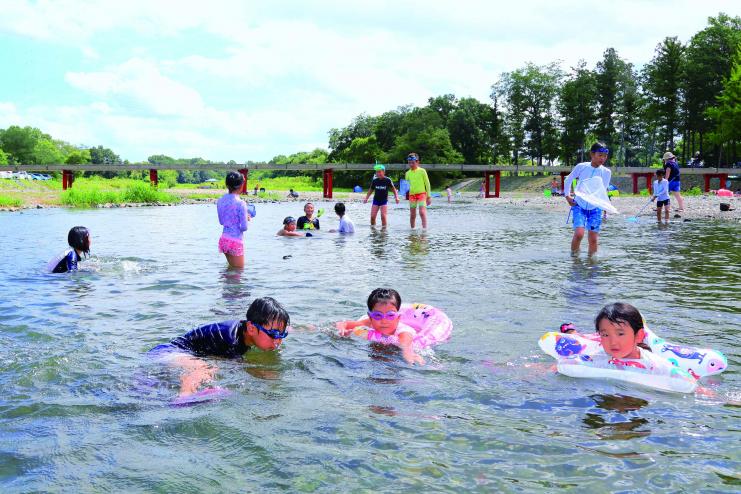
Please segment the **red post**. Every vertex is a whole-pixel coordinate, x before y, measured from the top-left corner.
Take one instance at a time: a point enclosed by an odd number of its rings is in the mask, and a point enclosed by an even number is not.
[[[239,170],[239,172],[243,177],[244,178],[241,190],[240,189],[240,194],[247,194],[247,190],[248,174],[249,172],[247,168],[244,168]]]
[[[638,175],[637,173],[633,173],[631,174],[632,178],[632,182],[633,190],[632,189],[633,194],[637,194],[639,193],[638,188]]]
[[[726,189],[728,186],[728,174],[720,174],[719,179],[720,177],[720,187],[718,188]]]
[[[565,191],[565,177],[569,175],[569,172],[560,172],[561,184],[561,190],[564,191]]]
[[[149,172],[150,179],[150,183],[153,187],[157,188],[158,186],[158,173],[157,169],[150,169]]]
[[[485,171],[484,177],[485,193],[484,195],[487,199],[492,197],[496,198],[500,197],[500,193],[501,171]],[[493,174],[495,180],[494,195],[491,194],[490,179]]]
[[[487,198],[491,197],[490,194],[490,173],[492,172],[486,171],[484,173],[484,197]]]
[[[333,185],[332,183],[333,179],[333,168],[323,169],[323,197],[327,199],[332,199]]]
[[[501,171],[496,171],[494,172],[495,176],[495,197],[498,198],[500,197],[500,187],[501,175]]]
[[[707,174],[705,175],[704,176],[704,192],[709,192],[710,188],[710,181],[711,175]]]
[[[65,190],[72,187],[72,186],[74,179],[73,171],[69,170],[62,170],[62,180],[63,190]]]

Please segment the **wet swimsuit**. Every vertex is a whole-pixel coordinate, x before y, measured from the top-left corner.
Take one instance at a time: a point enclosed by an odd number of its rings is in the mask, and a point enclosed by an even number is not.
[[[374,189],[373,205],[379,206],[383,206],[387,204],[388,200],[388,195],[389,189],[393,188],[393,184],[392,180],[387,177],[380,178],[376,177],[378,178],[374,178],[371,184],[371,189]]]
[[[300,216],[297,221],[297,230],[310,229],[314,229],[319,230],[320,226],[318,218],[315,218],[312,220],[310,222],[306,216]]]
[[[81,259],[74,249],[70,248],[54,258],[47,264],[48,271],[52,273],[63,273],[71,271],[76,271],[78,268],[78,263]]]
[[[182,336],[176,338],[165,344],[159,345],[150,350],[149,353],[185,352],[202,356],[215,356],[231,358],[238,357],[247,352],[250,347],[244,344],[244,334],[246,327],[246,321],[234,320],[229,320],[205,325],[192,330]]]

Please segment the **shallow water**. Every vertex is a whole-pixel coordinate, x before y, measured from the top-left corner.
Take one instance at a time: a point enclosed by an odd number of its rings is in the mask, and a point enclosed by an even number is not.
[[[274,238],[283,216],[300,214],[300,204],[263,204],[246,237],[247,266],[243,274],[228,270],[215,248],[220,231],[213,205],[79,211],[59,209],[0,215],[0,248],[7,258],[0,276],[0,486],[2,492],[55,491],[61,492],[140,491],[185,492],[418,490],[423,491],[550,491],[567,488],[591,492],[640,491],[716,492],[738,490],[741,480],[739,417],[739,383],[741,312],[741,246],[739,225],[695,222],[659,227],[650,221],[635,224],[613,216],[604,227],[599,258],[569,257],[570,234],[564,215],[521,208],[467,204],[439,205],[430,210],[430,232],[409,231],[406,208],[392,207],[388,232],[367,227],[367,205],[349,204],[358,233],[347,238],[327,233],[311,239]],[[587,330],[600,306],[618,299],[637,305],[658,334],[676,342],[716,348],[727,354],[730,370],[704,382],[716,397],[674,395],[614,383],[572,379],[549,372],[550,358],[539,353],[538,336],[568,320]],[[219,368],[215,384],[233,392],[221,401],[189,407],[168,407],[176,392],[177,375],[143,356],[147,350],[205,322],[242,317],[252,298],[269,295],[287,305],[296,328],[278,353],[249,352],[241,361],[210,360]],[[444,309],[456,324],[451,341],[437,347],[425,368],[406,367],[398,351],[332,335],[332,321],[360,316],[369,290],[379,286],[394,286],[407,302],[422,301]],[[64,247],[67,230],[78,223],[91,229],[94,255],[81,272],[64,275],[43,274],[45,262]],[[322,228],[336,226],[329,203]]]

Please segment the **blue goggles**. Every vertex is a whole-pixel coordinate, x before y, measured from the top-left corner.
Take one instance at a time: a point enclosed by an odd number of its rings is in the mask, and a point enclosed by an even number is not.
[[[419,158],[416,156],[407,156],[407,161],[418,161]]]
[[[599,147],[601,148],[597,148],[594,152],[604,153],[609,154],[609,149],[605,147]]]
[[[284,339],[288,334],[287,328],[282,330],[276,329],[268,329],[253,321],[248,321],[260,331],[264,333],[272,339]]]

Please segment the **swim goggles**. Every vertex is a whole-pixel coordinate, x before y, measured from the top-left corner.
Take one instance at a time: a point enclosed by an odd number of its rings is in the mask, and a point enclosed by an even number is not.
[[[604,153],[609,154],[609,149],[605,147],[598,147],[594,152]]]
[[[284,339],[288,334],[287,329],[280,330],[278,329],[268,329],[253,321],[248,321],[260,331],[264,333],[268,336],[273,339]]]
[[[410,155],[405,159],[408,161],[418,161],[419,157],[414,155]]]
[[[388,320],[393,320],[397,319],[401,316],[401,312],[391,311],[384,313],[377,311],[368,311],[367,313],[370,318],[374,320],[379,321],[383,320],[384,318]]]

